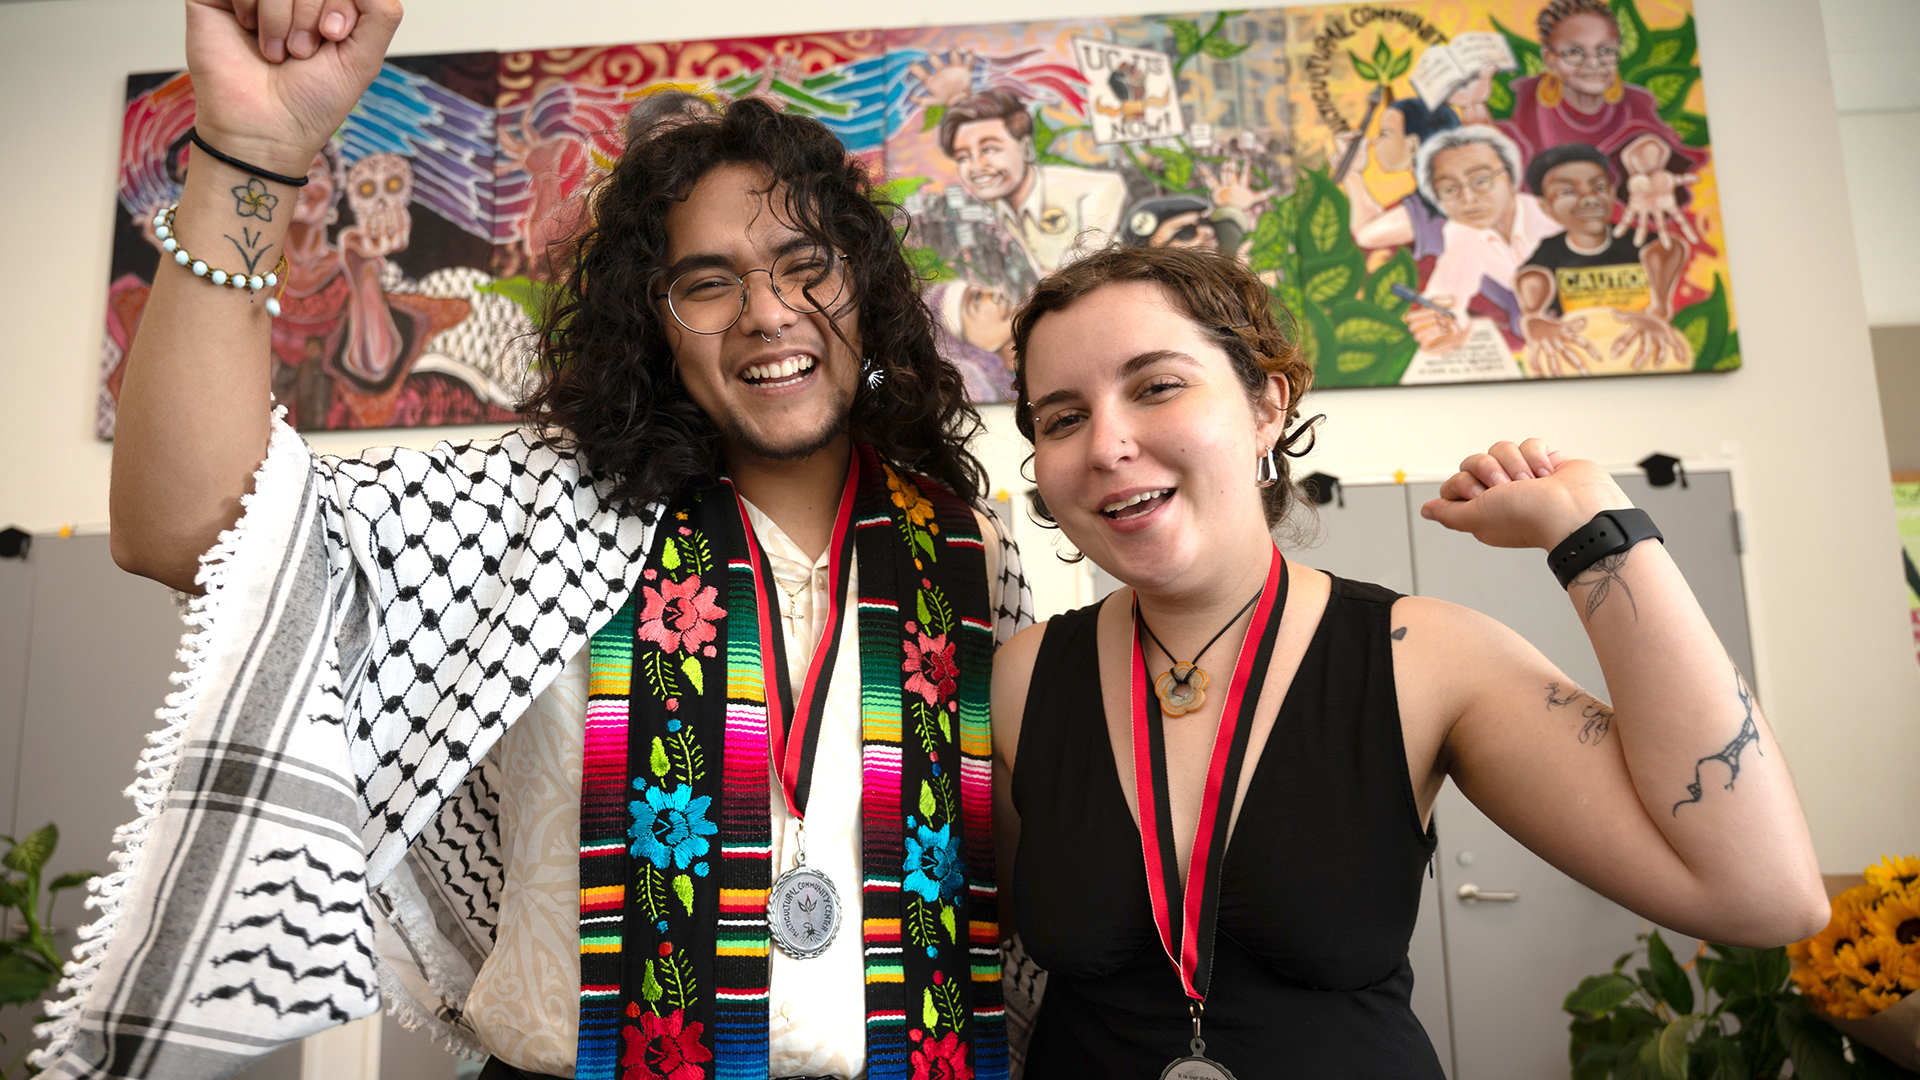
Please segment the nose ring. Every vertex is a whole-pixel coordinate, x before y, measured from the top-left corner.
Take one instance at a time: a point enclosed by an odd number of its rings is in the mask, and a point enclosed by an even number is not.
[[[763,339],[763,341],[768,343],[783,336],[783,328],[776,327],[776,333],[773,338],[768,338],[763,331],[758,332]]]

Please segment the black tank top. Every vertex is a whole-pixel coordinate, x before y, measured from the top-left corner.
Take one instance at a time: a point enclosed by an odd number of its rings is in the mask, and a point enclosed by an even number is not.
[[[1214,964],[1203,1029],[1209,1053],[1243,1080],[1271,1077],[1438,1078],[1444,1074],[1426,1033],[1409,1008],[1413,976],[1406,956],[1435,835],[1421,826],[1407,765],[1392,668],[1389,589],[1338,578],[1254,772],[1224,859]],[[1152,1080],[1187,1049],[1191,1032],[1185,995],[1152,923],[1139,834],[1124,800],[1106,724],[1098,666],[1095,604],[1050,620],[1035,663],[1011,787],[1022,825],[1012,891],[1026,949],[1050,975],[1025,1066],[1032,1080],[1088,1076]]]

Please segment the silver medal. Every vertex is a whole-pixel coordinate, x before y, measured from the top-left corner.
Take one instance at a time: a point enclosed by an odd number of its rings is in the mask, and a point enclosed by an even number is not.
[[[1205,1043],[1196,1037],[1190,1044],[1191,1056],[1176,1059],[1163,1070],[1160,1080],[1235,1080],[1233,1074],[1223,1065],[1204,1056]]]
[[[768,921],[771,938],[783,953],[798,960],[823,954],[832,943],[842,920],[841,904],[835,887],[827,876],[803,864],[783,874],[774,882],[768,901]]]

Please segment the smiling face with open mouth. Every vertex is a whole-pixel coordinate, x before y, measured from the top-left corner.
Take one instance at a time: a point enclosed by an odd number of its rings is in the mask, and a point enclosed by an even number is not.
[[[1239,558],[1233,547],[1244,534],[1250,560],[1259,564],[1267,539],[1260,490],[1254,483],[1255,457],[1279,437],[1285,401],[1273,380],[1261,402],[1251,401],[1228,356],[1183,312],[1163,285],[1128,280],[1107,285],[1040,319],[1028,339],[1026,375],[1034,422],[1034,471],[1043,498],[1070,541],[1114,576],[1144,591],[1181,587]]]
[[[664,300],[658,300],[679,376],[691,397],[718,427],[729,464],[738,469],[741,454],[771,461],[795,461],[834,447],[848,436],[848,421],[858,377],[858,315],[850,281],[826,312],[796,312],[775,295],[768,268],[787,267],[796,259],[835,258],[785,220],[779,210],[783,194],[760,168],[726,164],[707,173],[666,217],[668,244],[662,282],[697,281],[699,271],[722,271],[745,279],[748,300],[737,321],[719,333],[694,333],[677,321]],[[703,288],[737,297],[739,285],[720,274]]]

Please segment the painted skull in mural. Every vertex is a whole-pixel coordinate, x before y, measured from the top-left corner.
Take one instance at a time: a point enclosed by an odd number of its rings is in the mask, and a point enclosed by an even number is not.
[[[413,168],[408,158],[396,154],[375,153],[353,164],[348,171],[346,195],[361,237],[381,255],[405,248],[411,223],[409,207],[414,187]]]

